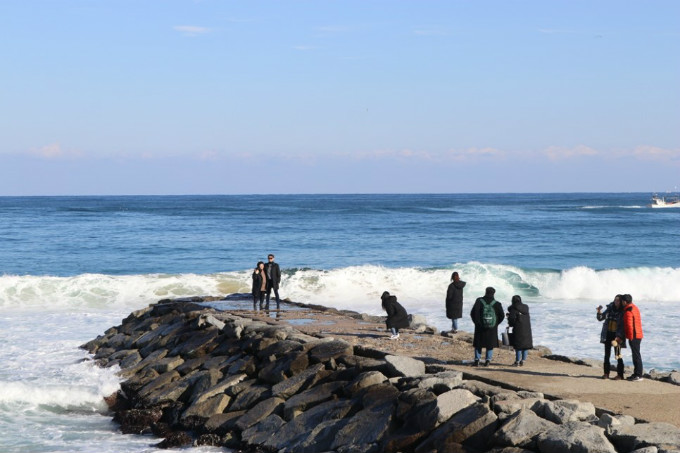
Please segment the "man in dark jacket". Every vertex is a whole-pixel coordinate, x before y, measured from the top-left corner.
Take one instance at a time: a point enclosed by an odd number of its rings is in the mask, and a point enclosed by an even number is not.
[[[409,322],[407,313],[403,306],[397,302],[397,297],[386,291],[381,295],[382,307],[387,312],[386,327],[391,330],[392,334],[391,339],[399,339],[399,329],[409,327]]]
[[[626,338],[630,347],[634,369],[634,373],[626,379],[630,381],[643,381],[643,365],[640,350],[641,342],[644,336],[642,329],[640,312],[637,306],[633,302],[631,294],[624,294],[621,298],[623,309],[623,323],[622,327],[618,329],[616,341],[620,343]]]
[[[269,309],[270,296],[272,289],[274,290],[276,302],[276,306],[277,310],[280,309],[280,300],[278,290],[281,277],[281,272],[278,264],[274,262],[274,258],[275,258],[273,254],[268,254],[268,263],[265,264],[265,270],[267,277],[267,281],[266,300],[265,309]]]
[[[475,303],[472,308],[470,315],[475,326],[473,344],[475,352],[474,359],[474,366],[479,366],[482,350],[482,348],[486,348],[486,354],[484,366],[488,366],[493,357],[493,350],[498,344],[498,326],[505,318],[504,311],[501,303],[494,299],[495,289],[492,287],[487,287],[484,296],[476,299]],[[491,309],[494,313],[489,313]]]
[[[453,272],[450,285],[448,286],[446,300],[446,317],[452,320],[452,328],[451,333],[457,333],[458,327],[458,320],[462,318],[463,308],[463,288],[467,285],[465,281],[460,280],[458,272]]]

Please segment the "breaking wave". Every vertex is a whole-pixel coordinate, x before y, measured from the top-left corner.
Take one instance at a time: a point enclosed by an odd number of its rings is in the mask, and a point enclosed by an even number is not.
[[[467,283],[466,294],[470,297],[483,294],[486,286],[494,286],[498,300],[509,300],[515,293],[536,300],[610,300],[616,293],[630,293],[636,300],[659,301],[680,301],[680,268],[647,267],[598,270],[586,267],[579,267],[563,270],[525,269],[511,266],[471,262],[440,268],[392,268],[370,265],[348,267],[328,270],[306,269],[285,269],[280,292],[281,296],[295,301],[316,303],[334,306],[373,307],[382,292],[386,290],[415,302],[428,303],[442,301],[453,270],[457,270]],[[118,276],[95,274],[85,274],[71,277],[19,276],[6,275],[0,277],[0,308],[13,309],[53,308],[58,309],[137,308],[162,299],[200,295],[221,296],[233,293],[250,291],[250,270],[206,275],[192,274],[165,275],[157,274]]]

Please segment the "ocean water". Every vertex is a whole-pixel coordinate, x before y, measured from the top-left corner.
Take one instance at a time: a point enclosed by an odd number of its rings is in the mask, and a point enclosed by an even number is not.
[[[422,314],[439,329],[451,328],[444,312],[444,299],[451,272],[456,270],[466,282],[465,314],[487,285],[496,287],[496,298],[506,306],[516,293],[531,307],[535,343],[550,347],[555,353],[598,359],[602,356],[595,306],[608,303],[616,293],[631,293],[641,311],[645,336],[641,346],[645,369],[680,369],[680,356],[673,347],[680,339],[680,209],[648,209],[650,194],[281,195],[258,196],[0,197],[0,375],[0,452],[155,452],[155,438],[118,434],[101,400],[120,385],[114,369],[97,369],[78,346],[120,323],[127,314],[162,298],[249,292],[251,269],[271,251],[283,270],[281,297],[381,315],[379,296],[385,289],[396,295],[409,312]],[[462,329],[473,329],[467,316],[461,322]],[[192,448],[191,452],[212,452],[220,449]]]

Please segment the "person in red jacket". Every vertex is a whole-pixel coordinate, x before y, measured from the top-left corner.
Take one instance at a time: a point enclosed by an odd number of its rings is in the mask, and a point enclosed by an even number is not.
[[[643,335],[640,312],[637,306],[633,304],[633,300],[631,294],[624,294],[621,298],[623,309],[623,324],[619,329],[616,339],[620,344],[624,337],[628,340],[630,346],[634,368],[634,373],[627,379],[630,381],[642,381],[643,367],[640,351],[640,346]]]

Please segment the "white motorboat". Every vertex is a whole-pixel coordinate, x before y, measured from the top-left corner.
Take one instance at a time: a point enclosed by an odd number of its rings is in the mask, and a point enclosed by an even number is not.
[[[680,196],[670,196],[666,197],[653,194],[651,203],[649,206],[653,208],[670,208],[674,207],[676,208],[680,208]]]

